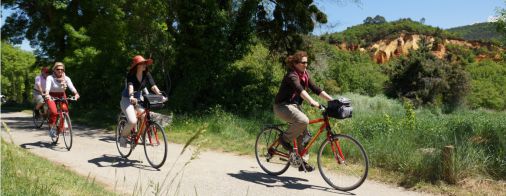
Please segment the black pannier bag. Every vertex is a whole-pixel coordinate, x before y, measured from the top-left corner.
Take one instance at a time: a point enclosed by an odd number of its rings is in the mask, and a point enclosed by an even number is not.
[[[339,119],[351,118],[353,109],[351,105],[351,100],[347,98],[343,97],[341,97],[341,98],[329,101],[328,103],[328,107],[326,110],[328,116]]]
[[[145,94],[147,95],[143,95],[144,101],[143,107],[144,107],[148,109],[159,109],[163,108],[164,104],[164,100],[163,102],[164,97],[163,95],[149,94]]]

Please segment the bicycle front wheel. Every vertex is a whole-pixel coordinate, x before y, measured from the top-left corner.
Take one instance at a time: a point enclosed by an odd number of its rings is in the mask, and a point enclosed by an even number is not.
[[[67,113],[63,113],[63,115],[62,115],[64,120],[62,126],[59,127],[61,128],[60,132],[63,136],[64,142],[66,147],[69,152],[71,148],[73,141],[73,137],[72,126],[70,118]]]
[[[117,148],[119,153],[121,157],[126,158],[130,155],[134,147],[133,142],[131,139],[131,137],[129,137],[130,141],[127,142],[127,146],[126,147],[122,147],[120,146],[120,142],[119,140],[122,134],[120,134],[124,131],[132,131],[130,130],[124,130],[124,128],[126,125],[128,123],[126,118],[120,118],[117,125],[115,133],[115,139]]]
[[[40,114],[39,115],[39,110],[33,110],[32,113],[32,117],[34,125],[37,128],[41,128],[44,122],[45,118]]]
[[[49,134],[51,139],[53,143],[53,144],[57,144],[57,143],[59,139],[59,135],[58,128],[61,123],[62,119],[63,120],[61,115],[58,115],[56,121],[57,122],[53,125],[54,127],[55,132],[56,130],[55,137],[51,137],[51,130],[49,127]]]
[[[144,149],[146,157],[150,165],[154,168],[160,168],[164,163],[166,159],[167,155],[167,139],[164,130],[161,125],[153,121],[147,128],[144,133]]]
[[[350,136],[339,134],[334,136],[331,140],[325,140],[320,147],[317,159],[319,171],[326,182],[335,189],[343,191],[349,191],[358,188],[365,180],[368,174],[368,158],[364,149],[360,143]]]
[[[290,164],[289,161],[289,152],[283,148],[281,144],[278,141],[279,136],[283,133],[279,128],[275,127],[269,127],[264,129],[258,134],[255,145],[255,153],[257,161],[259,165],[267,174],[272,175],[280,175],[284,173],[288,168]]]

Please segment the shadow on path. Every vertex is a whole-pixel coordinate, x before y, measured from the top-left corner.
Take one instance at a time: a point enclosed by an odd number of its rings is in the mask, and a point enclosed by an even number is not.
[[[20,147],[26,149],[44,148],[50,149],[56,151],[68,152],[68,150],[64,147],[60,147],[56,145],[51,142],[38,141],[36,142],[20,144]]]
[[[126,158],[122,158],[121,156],[115,155],[110,155],[104,154],[100,157],[99,157],[88,160],[89,163],[93,163],[94,164],[98,167],[115,167],[120,168],[129,167],[133,167],[146,170],[154,171],[158,171],[160,170],[141,164],[143,163],[142,161],[134,160],[130,160]]]
[[[329,192],[338,194],[347,195],[356,195],[348,192],[343,192],[330,188],[313,185],[304,184],[300,182],[307,182],[307,179],[298,178],[294,177],[278,176],[272,176],[261,172],[241,170],[239,173],[235,174],[228,173],[228,175],[241,180],[263,185],[267,187],[282,187],[290,189],[302,190],[307,189],[311,189]]]

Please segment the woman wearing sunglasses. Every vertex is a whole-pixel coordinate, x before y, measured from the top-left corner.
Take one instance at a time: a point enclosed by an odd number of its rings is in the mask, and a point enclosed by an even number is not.
[[[308,118],[301,109],[301,105],[305,99],[312,107],[320,107],[320,104],[309,95],[307,91],[308,87],[314,93],[318,95],[322,98],[328,101],[333,99],[324,91],[314,84],[306,70],[308,63],[308,56],[306,52],[302,51],[299,51],[294,54],[287,57],[285,61],[287,72],[282,81],[278,92],[275,98],[275,103],[273,108],[275,115],[290,124],[287,130],[280,136],[279,141],[285,149],[292,151],[293,146],[289,143],[294,139],[297,138],[297,143],[301,144],[304,136],[309,134],[307,131],[307,127],[309,123],[309,119]],[[304,162],[307,171],[314,171],[313,167]],[[302,164],[298,171],[303,171]],[[302,146],[298,149],[303,150]]]
[[[50,129],[50,133],[49,133],[51,137],[56,137],[55,123],[57,116],[57,110],[56,105],[54,101],[50,99],[51,97],[64,98],[66,97],[65,91],[67,87],[73,92],[76,100],[80,97],[70,78],[65,75],[65,68],[64,64],[60,62],[56,62],[53,67],[53,74],[48,76],[46,79],[45,92],[45,99],[49,109],[50,115],[48,122]],[[63,102],[61,104],[61,109],[64,111],[68,111],[67,103]]]

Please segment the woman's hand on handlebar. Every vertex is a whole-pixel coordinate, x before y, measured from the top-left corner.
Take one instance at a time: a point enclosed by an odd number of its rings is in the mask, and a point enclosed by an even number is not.
[[[309,104],[313,107],[320,108],[321,106],[318,102],[314,101],[313,102]]]
[[[138,101],[136,98],[132,97],[130,97],[130,103],[134,105],[136,105]]]

